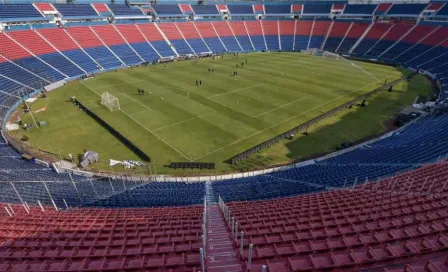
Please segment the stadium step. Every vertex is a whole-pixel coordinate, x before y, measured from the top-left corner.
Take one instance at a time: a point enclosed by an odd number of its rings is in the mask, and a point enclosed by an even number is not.
[[[206,241],[207,239],[206,262],[206,272],[242,272],[243,270],[237,254],[234,248],[231,234],[223,217],[218,205],[207,206],[207,234]]]
[[[208,181],[205,183],[206,197],[206,201],[208,205],[216,205],[217,203],[216,198],[214,193],[213,188],[210,181]]]

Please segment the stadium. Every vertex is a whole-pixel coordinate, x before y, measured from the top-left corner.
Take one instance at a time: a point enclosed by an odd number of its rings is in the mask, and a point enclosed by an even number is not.
[[[443,1],[390,2],[386,1],[300,1],[254,2],[246,1],[210,2],[122,0],[108,1],[37,1],[0,1],[0,271],[109,271],[206,272],[361,271],[448,271],[448,4]]]

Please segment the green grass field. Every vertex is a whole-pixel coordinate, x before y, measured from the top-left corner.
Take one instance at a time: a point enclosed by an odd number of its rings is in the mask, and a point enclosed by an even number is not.
[[[224,59],[204,59],[197,63],[191,60],[129,69],[101,74],[90,80],[73,82],[48,94],[47,98],[39,99],[32,105],[33,111],[47,106],[47,111],[35,113],[36,120],[48,120],[48,126],[28,132],[20,131],[16,136],[27,135],[31,144],[44,150],[60,154],[65,157],[69,154],[78,155],[85,148],[96,151],[100,154],[100,168],[107,170],[109,159],[139,159],[129,150],[92,119],[69,102],[69,97],[74,96],[148,154],[153,160],[157,173],[176,174],[197,174],[199,170],[181,172],[164,167],[172,161],[192,161],[215,162],[217,168],[213,173],[246,170],[274,164],[285,163],[330,150],[343,141],[354,141],[385,130],[383,123],[403,107],[412,103],[416,96],[427,96],[431,84],[422,76],[414,77],[411,82],[404,82],[397,85],[392,93],[384,92],[370,99],[366,108],[355,107],[329,119],[312,128],[310,136],[297,135],[294,140],[284,141],[233,167],[223,162],[228,158],[350,100],[376,88],[386,79],[390,80],[397,79],[407,72],[393,67],[369,63],[330,59],[295,53],[251,53],[237,57],[227,54]],[[121,111],[110,112],[100,104],[100,94],[107,91],[119,99]],[[232,75],[239,63],[238,74],[236,81]],[[145,90],[145,96],[136,94],[139,87]],[[24,115],[21,120],[31,122],[30,115]],[[202,86],[195,86],[195,80],[202,80]],[[214,69],[214,73],[208,73],[209,68]]]

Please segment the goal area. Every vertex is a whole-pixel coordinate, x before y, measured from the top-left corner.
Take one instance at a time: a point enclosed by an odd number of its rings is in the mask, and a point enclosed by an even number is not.
[[[109,109],[111,112],[120,110],[120,106],[118,98],[111,94],[107,92],[106,92],[101,95],[101,105],[102,105]]]

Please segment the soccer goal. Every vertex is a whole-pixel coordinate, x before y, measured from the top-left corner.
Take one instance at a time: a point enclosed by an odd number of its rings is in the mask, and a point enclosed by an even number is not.
[[[120,110],[120,106],[118,98],[107,92],[106,92],[101,95],[101,105],[103,105],[111,111],[116,111]]]
[[[325,51],[322,52],[322,57],[327,58],[339,60],[341,60],[344,58],[338,54],[333,53]]]

